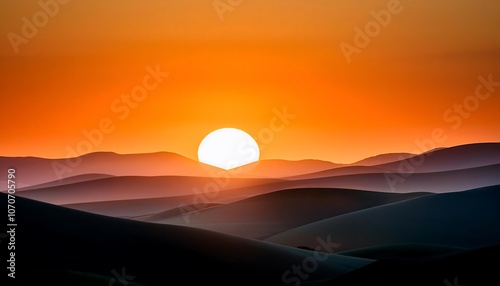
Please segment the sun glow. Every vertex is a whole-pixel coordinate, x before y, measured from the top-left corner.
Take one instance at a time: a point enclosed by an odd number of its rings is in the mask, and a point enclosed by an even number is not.
[[[198,150],[198,158],[200,162],[227,170],[255,162],[259,160],[260,153],[258,145],[254,139],[247,133],[238,129],[232,128],[222,128],[212,132],[205,137],[200,144]]]

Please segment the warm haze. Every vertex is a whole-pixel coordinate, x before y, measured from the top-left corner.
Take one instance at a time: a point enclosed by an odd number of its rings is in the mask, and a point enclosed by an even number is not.
[[[20,0],[1,1],[0,40],[0,134],[0,197],[7,220],[0,241],[8,256],[2,262],[9,282],[21,285],[140,285],[299,286],[408,285],[498,285],[498,266],[493,263],[500,255],[500,1],[496,0],[285,0],[263,1],[237,0]]]
[[[68,1],[30,38],[14,47],[8,36],[10,32],[23,36],[23,16],[30,21],[41,8],[37,1],[2,1],[0,9],[9,12],[2,16],[0,31],[4,36],[0,48],[0,103],[2,107],[0,132],[4,135],[0,144],[1,156],[67,157],[67,147],[75,149],[85,137],[81,131],[97,129],[104,118],[110,119],[109,131],[90,151],[112,151],[120,153],[174,152],[196,160],[198,145],[207,134],[219,128],[232,127],[244,130],[257,140],[263,159],[321,159],[344,164],[386,152],[422,152],[415,141],[431,138],[436,127],[445,132],[437,146],[451,146],[474,142],[500,141],[500,90],[500,31],[498,21],[499,1],[400,1],[398,11],[381,31],[347,61],[340,47],[341,43],[355,44],[356,27],[363,29],[374,17],[372,13],[385,9],[391,1],[244,1],[220,17],[211,1],[94,1]],[[148,67],[168,74],[140,102],[124,103],[121,97],[143,83]],[[466,98],[475,95],[480,76],[495,82],[480,92],[492,94],[486,99],[468,100],[469,109],[453,110],[455,105],[463,105]],[[290,120],[277,121],[271,135],[264,131],[277,114],[290,113]]]

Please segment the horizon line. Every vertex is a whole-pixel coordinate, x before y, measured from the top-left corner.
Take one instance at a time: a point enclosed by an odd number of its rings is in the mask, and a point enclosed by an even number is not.
[[[450,146],[441,146],[433,148],[434,149],[424,150],[419,153],[415,153],[402,151],[382,153],[377,154],[362,158],[358,160],[348,163],[340,163],[324,159],[314,158],[293,159],[275,158],[260,159],[257,161],[288,161],[292,162],[309,161],[315,161],[328,162],[333,164],[342,165],[347,165],[354,164],[367,159],[376,157],[378,156],[394,154],[406,154],[415,155],[415,156],[435,151],[440,149],[444,149],[462,146],[474,145],[487,144],[500,144],[500,141],[491,141],[489,142],[479,142],[462,144]],[[12,156],[0,155],[0,157],[5,158],[34,158],[50,160],[56,160],[78,158],[87,156],[95,154],[113,154],[122,156],[145,155],[159,154],[163,153],[176,155],[199,163],[199,159],[194,159],[184,155],[175,152],[169,151],[154,151],[150,152],[128,153],[119,153],[115,151],[94,151],[96,152],[91,152],[72,157],[47,157],[32,155],[22,155]]]

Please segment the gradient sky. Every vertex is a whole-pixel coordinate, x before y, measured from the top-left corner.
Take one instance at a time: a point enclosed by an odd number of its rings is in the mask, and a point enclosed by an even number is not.
[[[448,120],[442,119],[447,110],[475,93],[479,75],[500,81],[500,0],[400,1],[401,8],[359,54],[353,54],[349,64],[339,46],[343,42],[354,45],[355,26],[362,28],[373,19],[371,12],[386,9],[390,1],[306,0],[244,1],[220,18],[211,1],[177,0],[74,0],[61,5],[45,25],[19,45],[17,54],[9,39],[13,33],[23,37],[23,16],[30,21],[42,10],[37,1],[0,1],[1,18],[0,33],[4,35],[0,44],[0,121],[0,155],[17,156],[66,157],[68,147],[76,150],[79,143],[86,139],[82,131],[97,128],[102,118],[109,118],[114,128],[92,150],[125,153],[172,151],[196,160],[198,145],[205,135],[218,128],[231,127],[242,129],[254,137],[261,146],[261,158],[302,159],[311,158],[346,163],[381,153],[422,151],[415,141],[429,138],[435,128],[442,128],[447,136],[438,146],[450,146],[473,142],[500,141],[500,86],[467,116],[448,113]],[[113,102],[142,83],[147,67],[157,67],[170,75],[126,116],[112,109]],[[261,137],[275,115],[273,110],[285,108],[295,116],[284,129],[274,133],[272,139]]]

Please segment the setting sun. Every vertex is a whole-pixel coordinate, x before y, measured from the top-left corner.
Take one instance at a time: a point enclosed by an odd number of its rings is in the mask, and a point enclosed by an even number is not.
[[[248,134],[238,129],[232,128],[221,128],[207,135],[199,145],[198,154],[198,158],[200,162],[227,170],[258,161],[260,153],[259,148],[255,140]]]
[[[132,0],[122,1],[18,0],[1,2],[0,49],[0,135],[0,196],[7,219],[5,231],[0,231],[0,243],[9,251],[3,263],[9,285],[223,285],[254,286],[391,285],[408,280],[413,285],[494,285],[499,279],[491,257],[500,256],[500,85],[500,1],[324,0],[317,1],[297,0],[255,1],[233,0]]]

